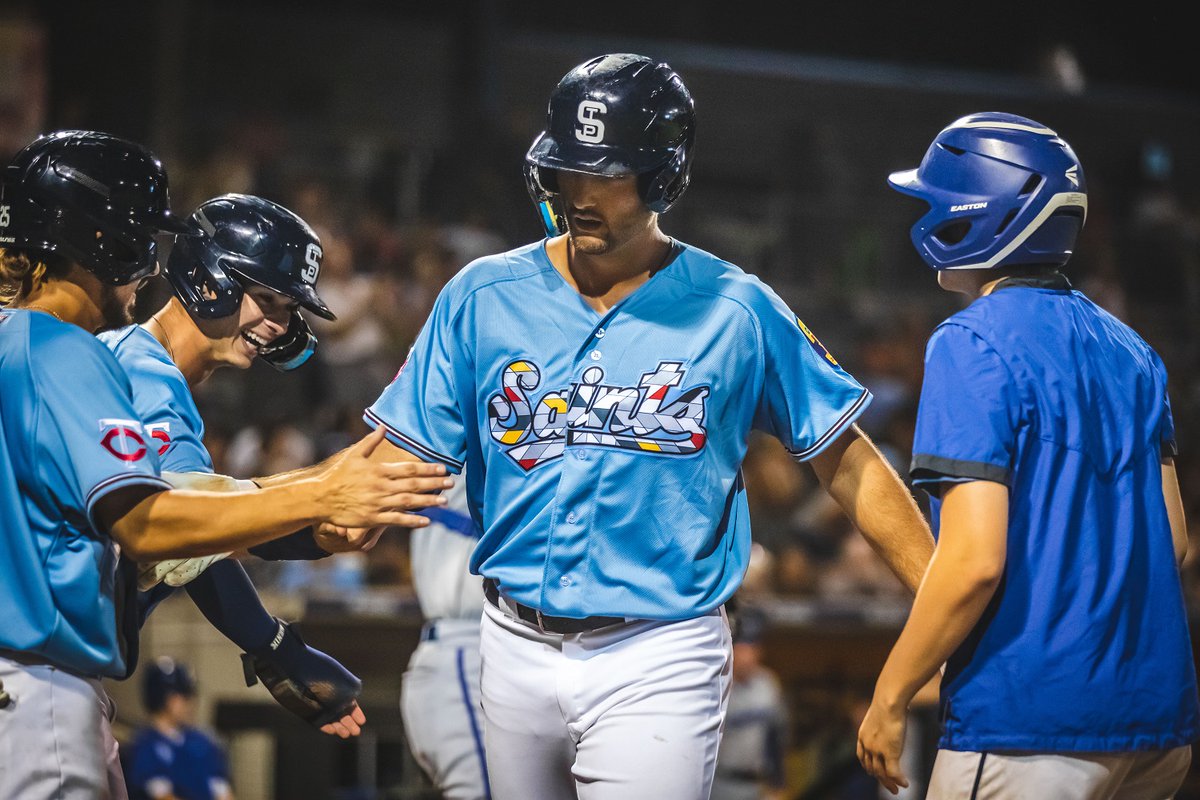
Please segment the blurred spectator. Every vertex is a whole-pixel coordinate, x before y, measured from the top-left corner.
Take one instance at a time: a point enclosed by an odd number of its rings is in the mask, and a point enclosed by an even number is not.
[[[733,674],[724,731],[718,753],[715,777],[711,795],[713,800],[783,800],[786,796],[784,761],[787,745],[788,720],[786,707],[778,676],[762,663],[762,642],[768,623],[767,615],[758,607],[736,601],[730,614],[733,637]]]
[[[131,800],[233,800],[225,754],[213,738],[194,727],[196,683],[188,667],[167,657],[161,657],[144,668],[142,690],[143,703],[150,716],[150,724],[139,730],[126,754],[126,777]]]
[[[361,413],[379,394],[395,372],[394,357],[386,350],[388,317],[392,312],[378,274],[356,270],[349,241],[330,230],[320,232],[323,254],[319,286],[322,297],[338,318],[332,321],[311,317],[310,324],[319,341],[317,354],[328,388],[328,401],[336,408]]]

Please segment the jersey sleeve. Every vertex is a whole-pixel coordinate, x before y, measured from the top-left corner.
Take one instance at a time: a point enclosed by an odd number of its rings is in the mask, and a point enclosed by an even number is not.
[[[969,328],[948,323],[935,331],[927,346],[923,384],[918,409],[911,473],[913,484],[939,495],[943,484],[985,480],[1010,485],[1020,411],[1017,388],[1006,365],[995,350]]]
[[[109,351],[89,334],[55,330],[45,337],[33,362],[33,376],[41,403],[37,420],[37,438],[43,474],[65,505],[84,509],[93,527],[99,528],[91,515],[96,502],[114,490],[139,483],[169,490],[170,486],[160,478],[157,452],[132,404],[129,381]]]
[[[798,317],[774,293],[768,293],[755,309],[761,331],[764,360],[763,388],[755,418],[755,427],[777,437],[796,460],[805,461],[817,455],[849,428],[871,402],[871,393],[846,372]]]
[[[474,402],[474,380],[469,368],[467,347],[470,340],[462,322],[456,318],[450,284],[442,292],[396,377],[364,415],[365,422],[373,428],[383,425],[389,441],[426,461],[443,463],[454,473],[461,472],[466,454],[466,431],[461,404]]]
[[[213,466],[211,457],[203,443],[203,427],[189,393],[185,403],[174,387],[164,383],[160,390],[161,401],[143,417],[148,433],[153,440],[160,458],[161,469],[165,472],[194,472],[213,473]]]
[[[1161,384],[1162,402],[1161,417],[1159,427],[1159,439],[1161,450],[1161,455],[1165,457],[1176,457],[1178,453],[1175,425],[1168,390],[1168,382],[1166,368],[1158,354],[1154,352],[1153,357],[1154,369],[1157,377]]]

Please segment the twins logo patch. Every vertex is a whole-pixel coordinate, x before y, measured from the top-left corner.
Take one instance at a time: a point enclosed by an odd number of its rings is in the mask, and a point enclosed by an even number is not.
[[[164,455],[171,444],[170,427],[170,422],[156,423],[145,425],[145,431],[150,437],[160,442],[156,452],[160,457]]]
[[[796,323],[816,352],[827,361],[834,366],[840,366],[839,364],[824,346],[807,327],[799,317],[796,317]]]
[[[111,454],[124,462],[137,462],[146,456],[148,451],[142,434],[143,430],[140,422],[122,419],[100,419],[99,423],[100,429],[100,444]]]
[[[566,445],[581,445],[683,456],[698,452],[706,444],[705,403],[711,387],[697,386],[670,392],[671,388],[682,386],[686,373],[681,362],[660,362],[653,372],[644,373],[636,387],[605,385],[603,368],[592,366],[583,373],[582,380],[562,389],[548,391],[535,401],[532,394],[541,384],[540,368],[530,360],[520,360],[509,363],[503,371],[503,390],[488,399],[489,432],[510,459],[526,471],[562,456]]]

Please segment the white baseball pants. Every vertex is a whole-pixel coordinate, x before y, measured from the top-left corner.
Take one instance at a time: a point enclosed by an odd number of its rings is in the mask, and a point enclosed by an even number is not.
[[[1176,749],[1119,753],[985,753],[938,750],[926,800],[1027,800],[1031,798],[1053,798],[1057,800],[1170,800],[1181,786],[1191,761],[1191,747],[1181,747]]]
[[[80,677],[51,666],[23,664],[0,656],[0,681],[11,699],[7,707],[0,709],[0,797],[33,800],[125,800],[127,794],[118,754],[118,744],[112,732],[110,722],[115,709],[99,680]]]
[[[707,800],[710,794],[730,685],[733,645],[723,609],[702,617],[678,622],[636,621],[575,635],[546,634],[486,603],[481,633],[483,702],[488,770],[494,800]]]

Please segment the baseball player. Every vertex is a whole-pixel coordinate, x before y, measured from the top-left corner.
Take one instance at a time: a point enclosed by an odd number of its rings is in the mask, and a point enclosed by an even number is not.
[[[240,482],[213,474],[212,460],[203,444],[204,427],[191,389],[223,365],[248,368],[258,355],[281,370],[295,369],[315,351],[316,340],[297,308],[301,304],[319,316],[334,316],[314,291],[322,253],[316,232],[290,210],[262,198],[231,193],[203,203],[188,219],[189,232],[177,236],[164,271],[176,295],[143,326],[133,325],[99,334],[129,378],[135,411],[155,442],[163,474],[175,484],[234,491]],[[161,561],[143,568],[141,602],[143,618],[182,583],[208,620],[252,657],[255,670],[282,704],[331,735],[357,735],[365,718],[355,701],[362,683],[333,659],[303,644],[292,626],[268,614],[240,563],[205,558]],[[250,553],[266,558],[318,559],[359,544],[327,531],[310,529],[251,548]],[[246,488],[270,484],[275,478],[259,478]],[[287,677],[281,684],[267,676],[266,671]]]
[[[186,665],[164,656],[148,665],[143,676],[142,701],[152,721],[139,731],[130,746],[128,776],[131,800],[233,800],[226,757],[219,744],[194,726],[196,682]]]
[[[220,552],[252,546],[314,523],[368,527],[417,520],[401,509],[420,508],[430,497],[422,493],[447,481],[406,465],[382,466],[368,457],[379,442],[367,439],[330,464],[320,480],[299,478],[258,490],[224,494],[174,490],[160,477],[157,452],[132,405],[128,379],[94,332],[128,323],[138,284],[157,269],[155,234],[186,229],[169,211],[166,174],[158,160],[142,146],[98,132],[66,131],[40,137],[17,154],[4,174],[0,197],[0,288],[6,308],[0,311],[0,502],[5,511],[5,535],[0,538],[0,605],[7,614],[0,641],[0,797],[108,798],[125,796],[102,677],[124,678],[137,660],[136,570],[117,553],[145,560]]]
[[[1186,773],[1200,724],[1195,672],[1177,565],[1186,551],[1184,517],[1174,465],[1175,439],[1163,361],[1136,333],[1073,288],[1060,269],[1070,258],[1088,207],[1083,170],[1073,150],[1054,131],[1032,120],[1006,113],[979,113],[960,118],[938,133],[918,168],[889,176],[891,187],[924,201],[929,208],[912,229],[912,241],[945,289],[965,294],[971,304],[938,326],[928,343],[912,463],[913,481],[930,493],[938,534],[937,550],[903,631],[886,663],[859,733],[859,756],[866,769],[893,792],[907,781],[897,763],[904,743],[905,711],[914,693],[946,663],[941,689],[942,734],[928,792],[929,798],[1165,798],[1174,795]]]
[[[769,431],[813,469],[895,571],[915,590],[932,550],[933,540],[907,488],[853,423],[871,398],[768,287],[725,261],[664,235],[657,220],[687,189],[696,120],[691,95],[672,68],[642,56],[615,53],[590,60],[567,73],[550,97],[549,124],[526,155],[526,180],[549,225],[550,238],[471,263],[446,285],[397,378],[364,415],[390,439],[376,458],[398,458],[400,451],[465,472],[469,507],[482,532],[469,566],[485,578],[481,685],[489,785],[495,798],[705,798],[709,795],[729,684],[731,643],[722,605],[738,588],[750,555],[750,528],[739,467],[752,427]]]
[[[491,797],[483,744],[483,714],[479,695],[480,673],[480,622],[485,600],[479,578],[469,573],[469,561],[480,534],[468,508],[465,486],[460,482],[446,492],[447,507],[426,510],[431,525],[411,532],[410,548],[413,585],[426,621],[421,631],[421,641],[411,657],[403,678],[400,704],[405,731],[414,758],[446,800],[485,800]]]

